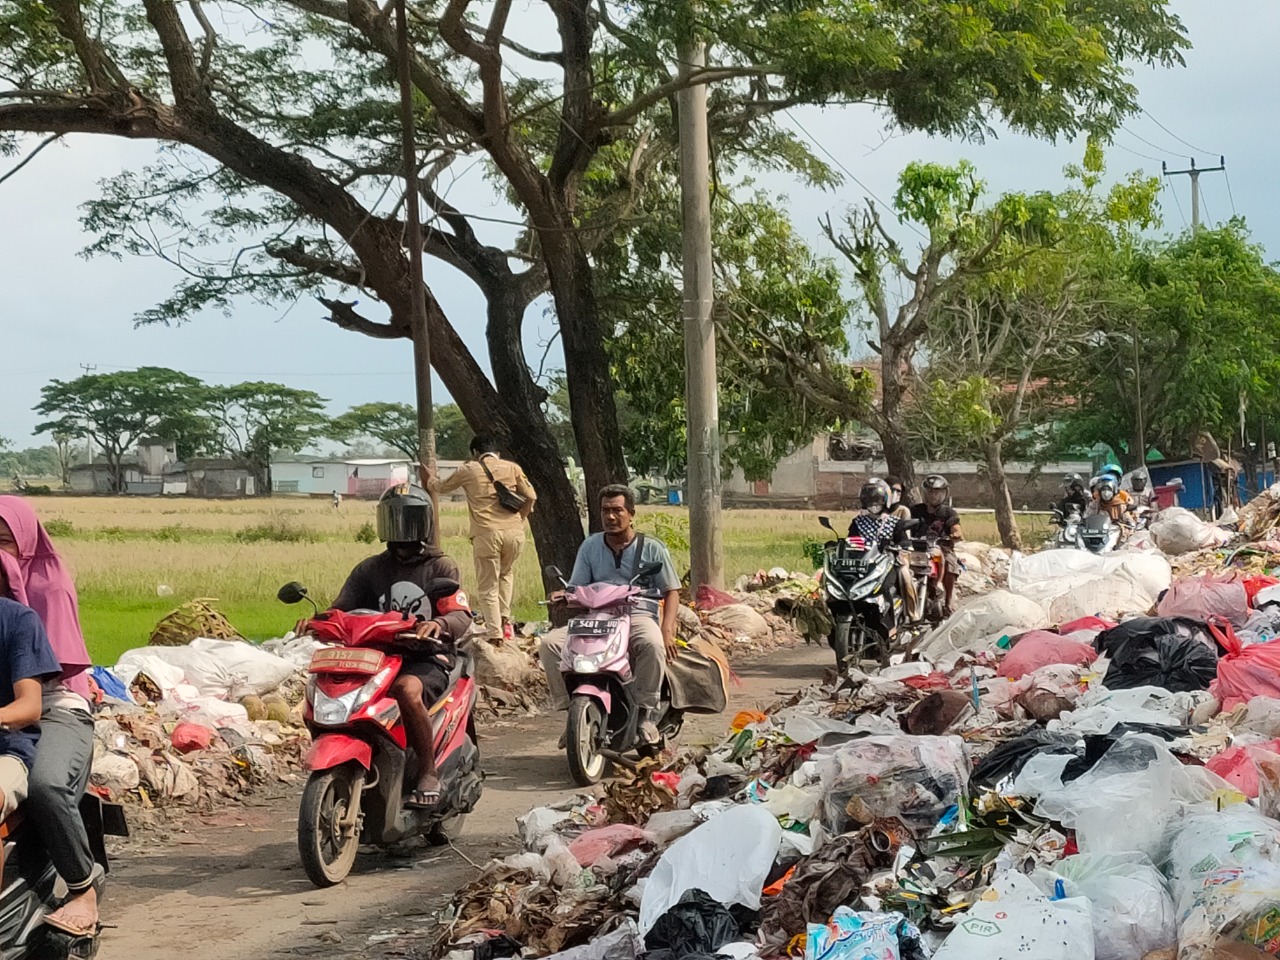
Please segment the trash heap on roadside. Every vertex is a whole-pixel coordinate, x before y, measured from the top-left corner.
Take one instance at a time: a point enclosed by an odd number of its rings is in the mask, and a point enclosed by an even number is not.
[[[280,639],[257,645],[243,641],[197,637],[181,644],[148,646],[125,652],[113,668],[94,668],[93,678],[102,696],[95,712],[95,741],[91,785],[109,799],[136,801],[147,807],[177,804],[202,807],[240,797],[255,785],[289,779],[300,770],[310,740],[302,724],[301,704],[306,668],[317,643],[309,638]]]
[[[722,742],[631,771],[568,803],[534,809],[518,821],[523,852],[492,863],[453,899],[441,921],[432,956],[460,960],[513,956],[597,960],[803,957],[807,960],[1220,960],[1280,956],[1280,582],[1265,574],[1280,558],[1242,565],[1221,531],[1174,514],[1152,531],[1177,564],[1155,549],[1096,556],[1076,550],[980,559],[993,584],[920,642],[915,659],[813,687],[760,713],[740,713]],[[1280,493],[1277,489],[1264,528],[1250,533],[1265,554],[1280,553]]]

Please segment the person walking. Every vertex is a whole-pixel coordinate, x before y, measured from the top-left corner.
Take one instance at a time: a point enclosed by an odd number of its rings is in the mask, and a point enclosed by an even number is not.
[[[441,496],[460,489],[465,493],[470,517],[470,532],[476,576],[476,609],[483,618],[488,640],[498,642],[512,637],[511,607],[514,584],[514,568],[525,543],[524,524],[534,508],[538,495],[519,464],[499,456],[496,438],[482,433],[474,436],[470,446],[473,459],[466,461],[447,479],[431,478],[429,488]]]

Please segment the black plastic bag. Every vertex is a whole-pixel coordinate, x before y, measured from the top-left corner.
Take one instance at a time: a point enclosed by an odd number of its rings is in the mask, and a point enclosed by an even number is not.
[[[1002,743],[992,750],[977,764],[970,778],[970,783],[978,787],[992,789],[1007,776],[1016,776],[1033,756],[1045,753],[1079,755],[1082,751],[1079,737],[1072,734],[1052,733],[1040,728],[1033,727],[1015,739]]]
[[[678,903],[657,919],[645,938],[647,951],[663,954],[664,960],[681,960],[696,955],[713,955],[721,947],[738,939],[740,933],[738,923],[728,909],[700,889],[693,889],[685,892]]]
[[[1110,658],[1110,666],[1102,684],[1110,689],[1130,689],[1142,686],[1155,686],[1174,692],[1189,692],[1207,689],[1217,672],[1218,649],[1202,623],[1182,618],[1136,618],[1099,634],[1094,643],[1095,649]]]

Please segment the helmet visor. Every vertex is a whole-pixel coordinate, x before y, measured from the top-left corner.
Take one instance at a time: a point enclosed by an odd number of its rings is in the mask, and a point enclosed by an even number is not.
[[[430,540],[432,532],[432,519],[430,503],[416,502],[407,502],[400,498],[390,498],[378,503],[376,525],[379,539],[384,542],[424,542]]]

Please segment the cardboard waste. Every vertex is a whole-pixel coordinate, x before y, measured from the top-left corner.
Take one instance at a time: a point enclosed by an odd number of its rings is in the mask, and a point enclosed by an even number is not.
[[[1269,575],[1280,571],[1279,485],[1240,512],[1238,532],[1213,526],[1184,511],[1164,511],[1153,526],[1157,545],[1099,557],[1073,550],[1004,557],[966,545],[973,590],[955,615],[919,640],[910,659],[867,674],[855,669],[761,710],[743,710],[714,747],[678,747],[657,762],[553,808],[536,808],[519,821],[523,852],[490,864],[450,902],[435,933],[431,956],[457,959],[485,938],[510,937],[526,958],[553,956],[560,960],[702,960],[710,957],[911,960],[1220,960],[1280,956],[1280,808],[1280,592]],[[730,611],[741,598],[762,616],[784,618],[812,640],[823,636],[823,612],[813,584],[781,570],[741,581],[737,596],[707,593],[706,606]]]

